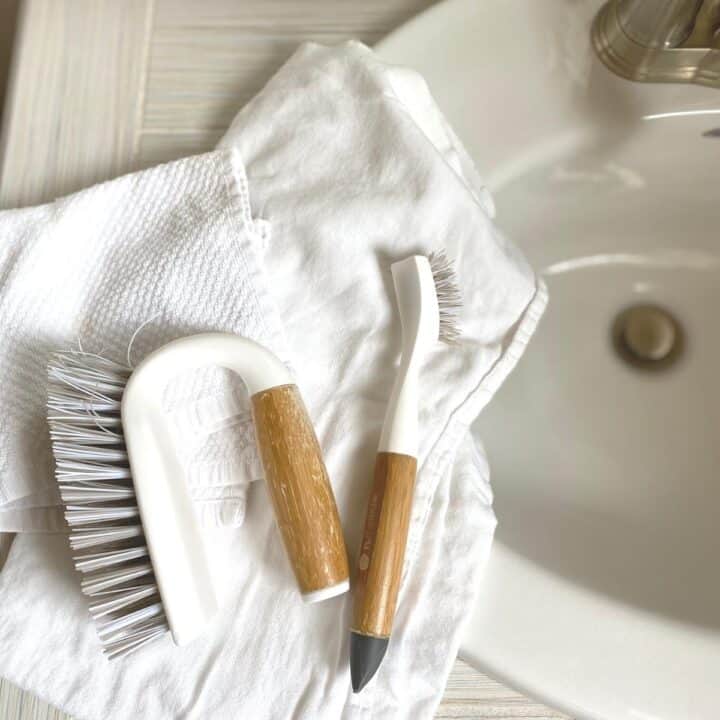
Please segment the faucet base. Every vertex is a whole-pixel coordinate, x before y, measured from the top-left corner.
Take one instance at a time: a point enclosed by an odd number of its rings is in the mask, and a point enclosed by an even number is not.
[[[618,13],[618,0],[610,0],[602,8],[596,17],[591,32],[593,45],[601,61],[614,73],[629,80],[645,82],[674,82],[693,83],[720,88],[720,48],[679,46],[675,48],[655,47],[648,47],[635,41],[627,34],[620,21]]]

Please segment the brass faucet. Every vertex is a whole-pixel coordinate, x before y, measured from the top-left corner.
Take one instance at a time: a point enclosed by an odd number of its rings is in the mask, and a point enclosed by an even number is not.
[[[720,0],[609,0],[601,9],[594,22],[592,30],[593,44],[600,58],[608,68],[620,76],[633,80],[647,82],[690,82],[720,88]]]

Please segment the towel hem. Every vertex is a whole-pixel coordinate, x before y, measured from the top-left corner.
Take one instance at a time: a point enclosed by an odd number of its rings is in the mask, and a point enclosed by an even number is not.
[[[548,293],[544,282],[538,278],[534,295],[520,316],[511,340],[504,352],[462,403],[456,407],[423,464],[418,473],[418,477],[426,476],[418,499],[422,505],[420,517],[411,527],[402,581],[416,560],[420,536],[426,524],[431,503],[438,483],[452,461],[464,433],[469,431],[470,426],[518,362],[536,329],[548,303]]]

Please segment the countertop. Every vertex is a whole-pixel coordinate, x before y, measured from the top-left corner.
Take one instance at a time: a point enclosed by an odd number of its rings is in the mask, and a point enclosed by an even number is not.
[[[433,2],[427,0],[203,0],[23,0],[20,7],[0,144],[0,208],[40,203],[122,173],[212,148],[240,106],[255,94],[301,41],[311,39],[330,44],[353,37],[372,45],[392,29]],[[457,660],[437,717],[486,719],[555,718],[565,717],[507,688]],[[68,716],[0,679],[0,717],[21,720],[60,719]],[[12,17],[15,0],[0,0],[3,17]],[[5,48],[0,41],[0,76],[3,80],[2,58],[10,33],[4,32]],[[10,538],[0,536],[0,561]]]

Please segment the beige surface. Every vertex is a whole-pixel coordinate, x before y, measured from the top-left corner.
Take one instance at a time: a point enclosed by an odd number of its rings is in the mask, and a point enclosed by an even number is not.
[[[0,113],[2,112],[3,106],[3,100],[5,96],[7,79],[7,71],[11,59],[16,21],[16,17],[18,4],[18,0],[0,0]]]
[[[180,0],[24,0],[16,45],[13,76],[6,110],[0,166],[0,207],[20,206],[44,201],[129,170],[211,148],[241,104],[254,94],[303,39],[334,42],[353,36],[371,44],[432,1],[426,0]],[[506,688],[458,661],[451,675],[438,718],[559,718],[558,714]],[[35,720],[67,716],[0,680],[0,718]],[[0,0],[5,18],[15,0]]]
[[[70,0],[66,1],[30,0],[21,6],[3,130],[0,169],[0,206],[5,207],[32,204],[130,170],[134,163],[145,73],[152,7],[146,0]]]

